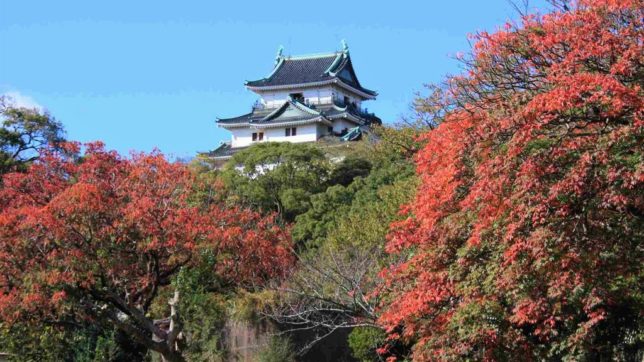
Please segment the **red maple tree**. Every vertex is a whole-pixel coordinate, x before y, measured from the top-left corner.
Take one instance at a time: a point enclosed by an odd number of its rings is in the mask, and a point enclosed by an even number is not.
[[[206,253],[216,260],[213,275],[234,285],[241,283],[260,283],[268,279],[282,276],[292,259],[289,252],[290,237],[275,225],[272,217],[264,217],[252,211],[225,207],[220,204],[197,199],[192,195],[202,186],[184,165],[168,162],[160,153],[138,154],[127,159],[105,149],[100,143],[88,144],[84,154],[79,153],[79,144],[70,143],[65,146],[66,152],[51,151],[45,154],[24,173],[5,174],[0,195],[0,315],[5,322],[30,321],[37,323],[62,321],[66,318],[81,318],[116,327],[144,346],[159,353],[167,360],[183,360],[177,342],[181,332],[180,311],[176,310],[177,295],[171,300],[171,317],[155,321],[149,317],[148,310],[159,294],[160,289],[170,284],[181,268],[190,268]]]
[[[476,34],[472,55],[464,58],[465,74],[448,78],[440,104],[433,105],[446,111],[443,124],[423,136],[426,146],[417,156],[417,169],[422,181],[415,201],[406,208],[409,218],[392,226],[387,249],[409,257],[383,272],[388,289],[380,320],[392,338],[413,344],[413,360],[507,360],[624,358],[641,353],[644,298],[642,291],[644,221],[643,102],[643,2],[638,0],[580,0],[544,15],[525,15],[520,24],[508,24],[497,32]]]

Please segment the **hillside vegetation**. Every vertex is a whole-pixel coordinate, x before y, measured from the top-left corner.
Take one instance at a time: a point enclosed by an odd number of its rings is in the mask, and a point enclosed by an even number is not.
[[[464,71],[432,86],[414,102],[415,114],[403,123],[373,128],[372,137],[358,142],[305,144],[261,143],[238,152],[221,171],[200,160],[187,164],[169,161],[158,152],[124,157],[97,142],[84,145],[66,141],[62,125],[48,114],[1,103],[3,128],[0,137],[0,351],[17,361],[214,361],[246,359],[267,361],[641,361],[644,356],[643,240],[644,236],[644,66],[644,3],[640,0],[579,0],[573,3],[554,1],[548,14],[528,14],[494,32],[473,34],[470,54],[459,57]]]

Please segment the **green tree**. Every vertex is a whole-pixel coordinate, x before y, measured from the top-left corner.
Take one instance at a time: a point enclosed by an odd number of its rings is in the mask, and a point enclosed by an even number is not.
[[[347,218],[356,217],[363,214],[369,209],[382,204],[383,200],[378,194],[378,190],[387,185],[392,185],[399,181],[410,179],[413,175],[413,168],[410,162],[400,158],[397,162],[386,162],[376,159],[372,161],[378,165],[368,176],[356,178],[352,183],[346,186],[336,185],[330,187],[324,192],[311,196],[311,206],[307,212],[297,216],[296,221],[293,226],[292,232],[293,240],[301,244],[306,244],[307,248],[316,248],[328,241],[328,237],[347,222]],[[362,225],[342,226],[348,228],[352,227],[361,228],[380,218],[378,214],[375,219],[371,220],[365,217],[359,218]],[[396,212],[399,205],[392,205],[392,210],[379,210],[384,217],[390,216],[391,211]],[[379,226],[380,235],[384,235],[388,224]],[[371,161],[363,160],[370,165]],[[351,222],[358,222],[356,219]]]
[[[351,204],[355,195],[355,186],[348,186],[336,185],[328,188],[325,192],[311,196],[311,206],[307,212],[297,216],[292,231],[292,235],[293,239],[296,243],[304,245],[309,249],[315,248],[323,244],[329,231],[336,222],[339,214],[344,214]]]
[[[376,349],[383,345],[386,339],[386,334],[382,329],[370,327],[357,327],[349,334],[349,345],[351,348],[353,357],[362,362],[380,361],[384,360],[376,351]]]
[[[370,297],[380,284],[379,271],[392,260],[384,251],[385,239],[391,222],[399,219],[399,206],[412,199],[417,183],[412,162],[407,154],[393,152],[393,145],[380,143],[364,144],[362,149],[356,149],[351,158],[365,160],[364,164],[373,165],[368,175],[356,177],[349,185],[335,185],[311,197],[311,206],[307,212],[296,217],[292,230],[293,240],[299,243],[300,264],[283,289],[282,299],[271,313],[278,321],[297,329],[311,329],[311,336],[304,348],[308,348],[336,332],[353,328],[373,330],[380,328],[375,323],[378,313],[375,307],[379,300]],[[375,350],[383,343],[358,335],[353,342],[357,351],[354,357],[363,359],[368,355],[376,356]]]
[[[238,153],[234,155],[231,161],[225,166],[222,176],[226,187],[234,198],[236,202],[265,211],[276,211],[285,221],[292,221],[296,215],[304,212],[309,208],[311,195],[324,191],[328,183],[331,166],[323,151],[319,148],[309,144],[275,143],[260,143]]]
[[[146,351],[115,330],[102,330],[81,321],[68,320],[64,323],[51,321],[40,327],[36,328],[32,325],[24,323],[10,325],[0,324],[0,352],[10,353],[11,361],[80,361],[84,362],[97,361],[132,361],[143,360]]]
[[[349,155],[335,166],[332,171],[330,177],[330,184],[348,186],[357,177],[366,177],[370,173],[372,166],[368,160],[364,158],[358,157],[355,155]]]
[[[24,170],[27,165],[38,158],[40,151],[46,147],[54,145],[64,140],[64,130],[62,124],[49,114],[38,110],[13,106],[10,98],[3,96],[0,100],[0,121],[3,125],[0,129],[0,175],[15,170],[19,171]]]
[[[181,270],[175,284],[184,296],[180,302],[179,309],[184,311],[183,327],[186,343],[184,353],[187,360],[202,361],[223,361],[226,353],[223,343],[223,333],[226,316],[226,293],[223,281],[211,272],[216,265],[214,256],[206,253],[201,256],[201,261],[196,268]]]

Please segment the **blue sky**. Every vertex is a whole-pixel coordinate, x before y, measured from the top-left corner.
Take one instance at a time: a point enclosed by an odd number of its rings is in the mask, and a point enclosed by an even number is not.
[[[363,85],[379,92],[379,98],[364,105],[387,122],[395,121],[408,110],[415,93],[423,89],[423,84],[440,81],[445,74],[458,72],[458,63],[453,60],[454,53],[468,50],[467,34],[482,30],[493,30],[516,15],[508,0],[396,1],[345,1],[328,0],[316,2],[266,1],[134,1],[0,0],[0,93],[10,94],[23,104],[36,104],[47,109],[65,125],[70,139],[82,141],[101,140],[118,151],[161,149],[164,153],[178,157],[191,157],[197,152],[211,149],[230,136],[214,124],[215,118],[236,116],[247,112],[257,96],[243,88],[244,81],[262,78],[270,72],[277,48],[283,44],[287,56],[339,50],[342,38],[348,42],[356,71]],[[531,6],[543,6],[543,1],[532,1]]]

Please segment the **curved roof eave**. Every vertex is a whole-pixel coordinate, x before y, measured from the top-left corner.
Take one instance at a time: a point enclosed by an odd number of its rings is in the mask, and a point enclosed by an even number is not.
[[[238,128],[243,128],[248,126],[249,124],[249,122],[245,122],[241,123],[222,123],[218,124],[218,127],[227,129]]]
[[[288,121],[276,123],[256,124],[250,124],[253,128],[260,129],[277,128],[292,125],[302,125],[316,123],[320,123],[331,126],[332,122],[324,117],[320,116],[315,118],[305,120],[293,121]]]
[[[258,92],[276,90],[292,89],[303,88],[309,88],[324,85],[328,85],[337,84],[344,88],[357,94],[367,99],[375,99],[378,94],[378,92],[364,88],[361,90],[343,82],[338,78],[317,82],[281,85],[267,86],[256,86],[246,85],[247,89]]]

